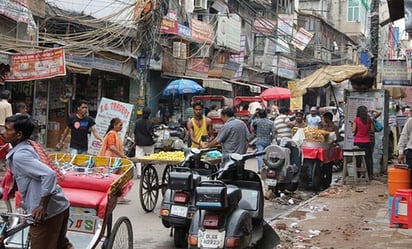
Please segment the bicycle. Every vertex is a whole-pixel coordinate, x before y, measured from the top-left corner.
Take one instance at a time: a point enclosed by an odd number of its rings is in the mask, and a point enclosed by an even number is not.
[[[2,212],[4,213],[0,213],[1,220],[0,223],[0,249],[4,249],[19,248],[25,249],[29,248],[30,244],[30,237],[27,229],[34,220],[30,214]]]

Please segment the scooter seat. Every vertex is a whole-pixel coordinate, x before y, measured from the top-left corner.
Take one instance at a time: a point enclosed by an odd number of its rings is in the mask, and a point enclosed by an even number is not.
[[[228,207],[236,207],[241,199],[242,199],[242,193],[240,188],[234,185],[229,185],[231,184],[227,185],[227,195]]]

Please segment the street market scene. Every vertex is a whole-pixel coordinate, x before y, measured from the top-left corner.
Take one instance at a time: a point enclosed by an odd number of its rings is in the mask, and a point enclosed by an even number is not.
[[[333,1],[329,0],[296,1],[292,0],[124,0],[66,1],[52,0],[0,0],[0,249],[94,249],[246,248],[267,249],[344,248],[412,248],[412,54],[412,1],[366,0]]]

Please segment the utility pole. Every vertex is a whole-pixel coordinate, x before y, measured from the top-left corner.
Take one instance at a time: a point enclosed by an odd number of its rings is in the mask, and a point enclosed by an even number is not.
[[[377,77],[377,72],[379,44],[379,1],[381,0],[372,0],[371,3],[371,7],[370,14],[371,12],[370,27],[370,50],[372,54],[371,62],[370,66],[370,70],[373,76]],[[377,84],[375,80],[375,89]]]

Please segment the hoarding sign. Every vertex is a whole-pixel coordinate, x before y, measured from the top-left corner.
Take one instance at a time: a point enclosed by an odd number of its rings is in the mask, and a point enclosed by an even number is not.
[[[382,68],[382,84],[385,86],[412,86],[411,83],[410,76],[409,78],[407,68],[407,64],[406,60],[385,60],[384,58]]]
[[[6,78],[6,82],[14,82],[45,79],[50,78],[58,76],[66,76],[65,53],[61,47],[57,49],[52,49],[40,52],[30,53],[23,53],[11,55],[11,72]]]
[[[134,105],[102,97],[97,113],[95,121],[97,131],[101,137],[104,137],[109,125],[112,118],[116,117],[120,119],[123,123],[123,129],[119,133],[119,134],[123,141],[124,141],[133,109],[133,106]],[[101,147],[101,142],[95,138],[92,133],[89,140],[88,153],[93,155],[97,155]]]

